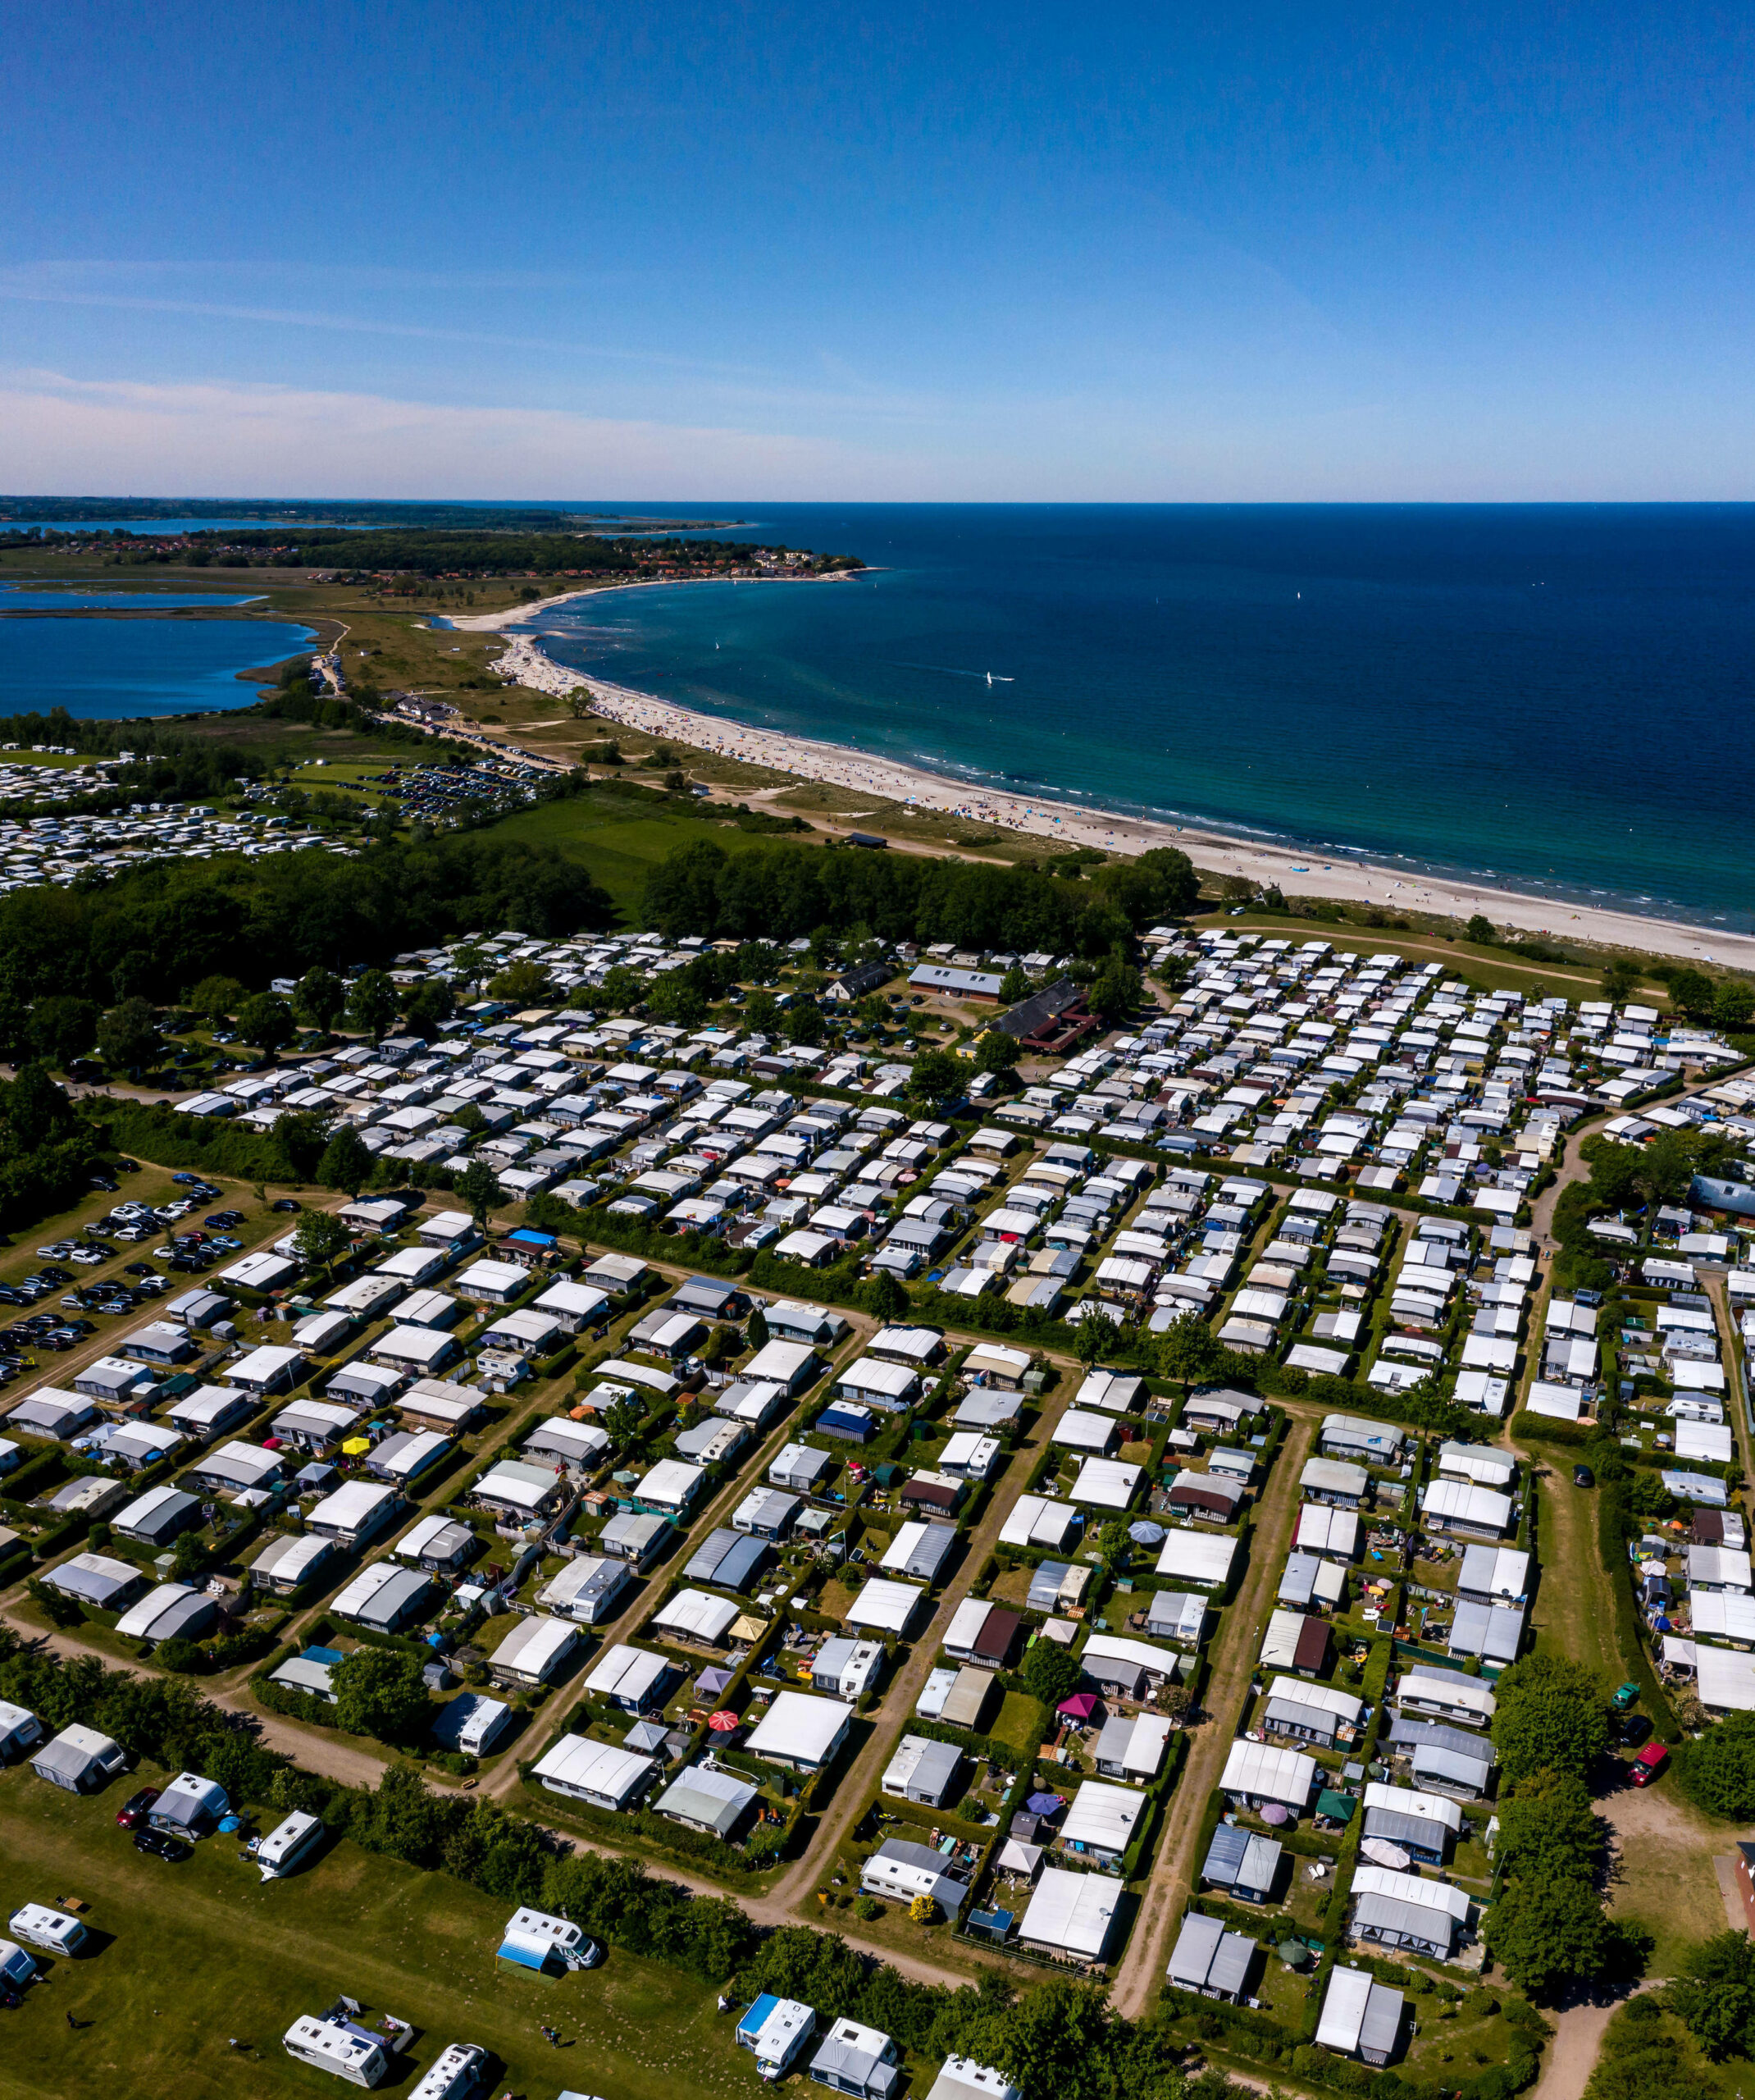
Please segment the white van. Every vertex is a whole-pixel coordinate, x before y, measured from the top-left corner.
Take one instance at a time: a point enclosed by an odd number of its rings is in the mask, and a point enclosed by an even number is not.
[[[71,1956],[77,1952],[89,1938],[87,1927],[75,1916],[41,1905],[26,1904],[11,1915],[8,1929],[21,1941],[56,1954]]]
[[[294,1810],[258,1843],[253,1854],[265,1882],[289,1875],[304,1862],[321,1839],[324,1827],[317,1815]]]

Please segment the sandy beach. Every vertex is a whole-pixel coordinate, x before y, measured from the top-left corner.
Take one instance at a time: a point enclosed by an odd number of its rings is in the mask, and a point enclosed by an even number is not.
[[[563,667],[542,651],[538,637],[512,637],[493,668],[529,688],[561,698],[585,688],[597,714],[630,729],[763,767],[871,793],[874,802],[901,801],[956,818],[1124,855],[1174,845],[1206,870],[1279,887],[1283,893],[1374,904],[1390,914],[1417,910],[1466,918],[1480,911],[1498,928],[1703,961],[1755,973],[1755,937],[1388,866],[1361,855],[1303,851],[1043,798],[1008,795],[839,746],[740,724]],[[530,619],[586,591],[456,624],[494,632]]]

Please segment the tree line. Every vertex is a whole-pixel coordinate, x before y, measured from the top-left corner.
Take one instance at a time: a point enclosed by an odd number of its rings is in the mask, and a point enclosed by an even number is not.
[[[1095,958],[1130,946],[1139,931],[1192,909],[1198,897],[1198,879],[1187,856],[1173,848],[1156,848],[1130,861],[1107,863],[1085,876],[1076,865],[1060,870],[780,845],[727,853],[716,841],[704,838],[677,847],[650,871],[644,894],[647,920],[667,935],[780,940],[861,929],[886,942],[952,943],[960,948],[1046,952]]]

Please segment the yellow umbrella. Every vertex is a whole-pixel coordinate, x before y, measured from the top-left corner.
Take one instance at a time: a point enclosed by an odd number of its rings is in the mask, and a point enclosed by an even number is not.
[[[371,1439],[361,1437],[349,1440],[344,1443],[341,1448],[344,1454],[350,1455],[358,1455],[369,1451],[372,1448]]]

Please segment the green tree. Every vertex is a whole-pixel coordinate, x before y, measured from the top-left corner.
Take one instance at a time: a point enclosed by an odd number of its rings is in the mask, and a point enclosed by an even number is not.
[[[301,1258],[312,1268],[325,1267],[352,1244],[351,1229],[334,1212],[313,1207],[303,1212],[293,1235],[294,1244]]]
[[[1676,1776],[1680,1787],[1696,1806],[1716,1817],[1739,1823],[1755,1822],[1755,1711],[1734,1712],[1697,1739],[1684,1742],[1675,1753]]]
[[[910,1301],[902,1282],[888,1270],[878,1271],[864,1286],[862,1294],[867,1311],[878,1320],[887,1324],[906,1317],[910,1309]]]
[[[1101,966],[1087,994],[1087,1004],[1107,1028],[1119,1025],[1136,1012],[1144,993],[1139,972],[1119,956],[1112,956]]]
[[[292,1040],[297,1030],[292,1008],[285,999],[271,993],[262,993],[246,999],[238,1009],[238,1028],[244,1040],[271,1052],[279,1049]]]
[[[1501,1756],[1502,1786],[1512,1785],[1544,1770],[1584,1777],[1608,1745],[1608,1723],[1605,1687],[1595,1673],[1575,1661],[1556,1655],[1539,1654],[1526,1656],[1502,1672],[1495,1686],[1497,1708],[1491,1726],[1492,1738]]]
[[[1015,1077],[1019,1056],[1019,1045],[1015,1039],[1001,1029],[992,1028],[979,1039],[975,1062],[979,1071],[1010,1078]]]
[[[1675,1009],[1691,1020],[1704,1021],[1712,1015],[1717,988],[1710,975],[1698,970],[1685,965],[1673,970],[1669,979],[1670,1000]]]
[[[1183,1383],[1186,1395],[1195,1384],[1213,1375],[1221,1352],[1216,1335],[1209,1322],[1198,1312],[1188,1311],[1171,1320],[1158,1339],[1156,1351],[1159,1375]]]
[[[1745,1929],[1720,1933],[1689,1952],[1681,1965],[1681,1972],[1664,1993],[1664,2003],[1675,2013],[1707,2055],[1716,2061],[1733,2053],[1747,2057],[1755,2053],[1755,1944]]]
[[[1095,1312],[1079,1321],[1074,1342],[1075,1353],[1081,1362],[1088,1368],[1095,1366],[1113,1339],[1115,1328],[1105,1315]]]
[[[125,998],[102,1017],[98,1025],[96,1038],[98,1052],[111,1071],[134,1071],[143,1066],[157,1052],[161,1039],[156,1014],[151,1002],[142,997]]]
[[[1008,970],[1002,982],[1000,994],[1001,1003],[1008,1007],[1016,1005],[1028,997],[1031,990],[1029,978],[1020,964],[1014,962]]]
[[[769,1035],[773,1034],[778,1024],[779,1010],[773,995],[765,988],[758,988],[749,993],[743,1007],[743,1019],[751,1031]]]
[[[56,1068],[65,1070],[74,1060],[89,1053],[97,1044],[100,1011],[94,1002],[78,997],[55,995],[38,999],[31,1007],[25,1030],[32,1056]]]
[[[1598,1978],[1613,1964],[1621,1946],[1595,1890],[1584,1880],[1569,1875],[1553,1878],[1530,1876],[1509,1879],[1486,1913],[1482,1937],[1488,1954],[1503,1967],[1510,1980],[1533,1998],[1547,1999],[1580,1980]]]
[[[1624,958],[1615,958],[1605,966],[1602,973],[1602,989],[1604,998],[1618,1006],[1629,998],[1639,983],[1640,973],[1635,964]]]
[[[600,1007],[611,1013],[623,1013],[640,1004],[645,997],[645,986],[640,974],[631,966],[620,963],[611,966],[605,972],[601,984],[594,988],[582,984],[573,994],[569,1002],[584,1008]]]
[[[422,1664],[419,1656],[372,1646],[363,1646],[345,1655],[333,1668],[331,1678],[337,1725],[346,1731],[393,1742],[408,1739],[426,1723],[431,1712],[431,1701],[422,1678]]]
[[[381,1040],[398,1014],[398,1004],[394,983],[381,970],[367,970],[354,981],[348,998],[347,1011],[351,1025],[366,1034],[374,1043]]]
[[[1502,1800],[1499,1813],[1501,1828],[1494,1857],[1507,1874],[1547,1876],[1568,1873],[1589,1879],[1597,1870],[1603,1853],[1603,1837],[1588,1787],[1578,1774],[1547,1768],[1520,1781]]]
[[[1691,1185],[1693,1168],[1689,1139],[1680,1131],[1662,1129],[1654,1138],[1634,1153],[1634,1186],[1649,1205],[1679,1203]]]
[[[469,1162],[457,1179],[454,1191],[479,1226],[485,1226],[489,1216],[502,1200],[502,1191],[491,1168],[483,1161],[476,1160]]]
[[[187,1002],[194,1011],[214,1023],[222,1022],[235,1013],[246,996],[245,987],[235,977],[214,974],[198,982]]]
[[[535,961],[513,961],[495,975],[486,987],[489,998],[522,1009],[549,1003],[554,990],[546,970]]]
[[[698,1028],[706,1019],[708,1010],[706,998],[682,969],[662,975],[652,986],[648,1002],[650,1014],[662,1024],[690,1029]]]
[[[1497,942],[1497,936],[1491,921],[1484,915],[1476,913],[1468,920],[1465,930],[1467,939],[1479,945],[1494,945]]]
[[[1721,1030],[1734,1032],[1746,1031],[1755,1016],[1755,987],[1745,982],[1726,980],[1716,987],[1712,1016],[1715,1026]]]
[[[404,1025],[412,1033],[430,1040],[456,1012],[456,999],[449,985],[435,979],[417,986],[404,1010]]]
[[[907,1091],[914,1098],[932,1108],[941,1108],[964,1090],[968,1066],[953,1053],[939,1048],[920,1052],[914,1058],[907,1084]]]
[[[1045,1637],[1038,1637],[1026,1651],[1020,1673],[1029,1692],[1044,1705],[1053,1709],[1077,1690],[1083,1676],[1082,1664],[1068,1649]]]
[[[822,1012],[812,1000],[801,997],[794,999],[786,1010],[782,1028],[787,1041],[795,1047],[818,1047],[823,1043],[827,1031]]]
[[[298,1008],[314,1026],[326,1033],[331,1031],[347,1005],[347,988],[341,979],[328,970],[317,966],[307,971],[299,981],[294,998]]]
[[[341,1125],[326,1146],[317,1170],[317,1179],[325,1185],[357,1197],[371,1176],[375,1162],[356,1128],[350,1123]]]
[[[759,1304],[751,1311],[745,1326],[745,1335],[752,1350],[758,1350],[766,1346],[770,1338],[768,1326],[763,1309]]]

